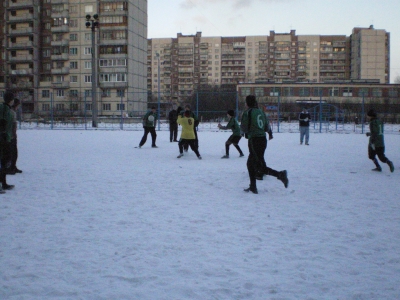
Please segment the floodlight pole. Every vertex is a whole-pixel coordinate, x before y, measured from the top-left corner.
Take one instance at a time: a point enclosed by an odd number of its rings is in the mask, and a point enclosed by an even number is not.
[[[92,97],[92,127],[97,128],[98,126],[98,113],[97,94],[96,89],[97,79],[96,74],[97,68],[96,59],[95,36],[95,28],[99,26],[98,15],[96,14],[92,16],[90,15],[86,15],[86,27],[91,29],[92,35],[91,33],[92,43]]]
[[[158,127],[158,131],[160,131],[160,54],[157,52],[156,54],[158,62],[158,107],[157,111]]]

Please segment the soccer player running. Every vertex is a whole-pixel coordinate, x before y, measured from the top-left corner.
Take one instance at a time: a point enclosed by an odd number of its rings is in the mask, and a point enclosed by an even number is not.
[[[225,145],[226,154],[220,158],[225,159],[229,158],[229,149],[231,144],[233,144],[240,154],[239,157],[243,157],[244,155],[241,149],[238,144],[241,138],[240,127],[238,122],[234,117],[234,111],[232,110],[228,110],[227,114],[229,119],[228,124],[225,126],[220,125],[222,124],[218,124],[218,128],[222,130],[227,130],[231,129],[232,130],[232,134],[228,139],[225,144]]]
[[[372,109],[368,111],[367,115],[370,119],[369,128],[370,126],[370,132],[365,133],[369,138],[368,150],[368,154],[369,158],[373,161],[376,167],[373,171],[381,172],[382,170],[381,166],[376,158],[377,155],[379,159],[382,163],[387,163],[391,172],[394,172],[394,166],[392,162],[385,156],[385,151],[384,134],[383,136],[384,129],[382,121],[377,118],[377,113]]]
[[[195,123],[195,119],[191,116],[190,111],[185,111],[183,115],[183,117],[180,113],[180,112],[182,108],[180,106],[178,109],[178,118],[177,123],[182,126],[181,135],[178,145],[180,154],[176,157],[180,159],[183,155],[184,145],[188,145],[194,151],[198,158],[198,159],[202,159],[202,158],[198,150],[198,145],[196,142],[196,138],[194,128]]]
[[[246,192],[252,191],[254,194],[258,194],[256,183],[256,179],[262,180],[264,175],[268,175],[276,177],[279,180],[283,182],[286,189],[289,183],[286,170],[281,171],[277,171],[268,167],[267,166],[264,158],[264,154],[267,146],[266,131],[269,133],[269,139],[272,139],[272,132],[269,125],[269,122],[264,112],[257,107],[256,99],[254,95],[248,95],[246,98],[246,102],[247,110],[243,113],[241,123],[241,131],[248,140],[249,156],[247,162],[247,167],[250,180],[250,184],[249,188],[243,190]]]

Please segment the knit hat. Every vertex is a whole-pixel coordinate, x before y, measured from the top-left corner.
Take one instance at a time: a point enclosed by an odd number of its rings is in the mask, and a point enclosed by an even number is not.
[[[5,103],[10,103],[14,98],[14,94],[11,92],[10,91],[6,91],[4,94],[3,98]]]
[[[256,99],[254,95],[248,95],[246,98],[246,103],[248,107],[255,107],[256,105]]]
[[[377,117],[377,115],[374,109],[370,109],[367,113],[367,116],[372,117]]]
[[[234,110],[228,110],[227,113],[228,115],[233,117],[234,115]]]

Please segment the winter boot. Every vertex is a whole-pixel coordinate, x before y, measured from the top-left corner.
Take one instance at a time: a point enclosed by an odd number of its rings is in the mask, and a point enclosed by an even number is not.
[[[288,187],[289,181],[287,175],[287,171],[285,170],[278,172],[278,176],[277,179],[278,179],[283,182],[283,183],[286,189]]]

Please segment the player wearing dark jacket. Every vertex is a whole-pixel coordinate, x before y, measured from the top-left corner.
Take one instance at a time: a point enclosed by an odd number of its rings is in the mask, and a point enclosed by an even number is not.
[[[305,138],[305,145],[309,145],[309,128],[311,117],[307,110],[304,108],[300,114],[299,116],[299,120],[300,140],[300,144],[303,144],[304,136]]]
[[[394,166],[392,162],[385,156],[385,151],[384,136],[383,134],[384,130],[384,126],[381,120],[378,119],[375,111],[372,109],[368,111],[367,115],[370,119],[369,128],[370,126],[370,132],[367,132],[366,135],[369,136],[368,153],[369,158],[373,161],[376,167],[373,171],[377,171],[381,172],[382,170],[381,166],[376,158],[377,155],[379,159],[382,163],[387,163],[389,167],[391,172],[394,172]]]
[[[177,142],[178,126],[177,122],[178,114],[176,109],[176,105],[174,105],[172,110],[169,112],[168,117],[169,122],[170,138],[170,142]]]
[[[254,95],[250,95],[246,97],[246,104],[248,109],[243,113],[241,123],[241,131],[248,140],[249,156],[247,161],[247,165],[250,181],[250,186],[243,191],[249,192],[250,191],[258,195],[258,191],[256,185],[256,179],[261,180],[263,179],[263,175],[267,175],[274,176],[282,182],[287,189],[289,181],[287,177],[287,170],[277,171],[266,166],[264,155],[267,145],[266,132],[269,132],[269,139],[273,138],[269,123],[264,112],[257,107],[256,99]]]
[[[157,107],[153,106],[150,111],[145,114],[143,118],[143,122],[144,134],[139,144],[139,148],[140,148],[145,144],[147,140],[147,136],[150,132],[151,135],[152,141],[152,148],[157,148],[156,143],[156,139],[157,135],[155,130],[155,126],[157,121],[157,115],[156,108]]]
[[[232,130],[232,134],[228,139],[225,144],[225,146],[226,154],[220,158],[226,159],[224,158],[229,158],[229,148],[232,143],[234,146],[238,151],[240,155],[238,156],[243,157],[244,155],[241,149],[238,144],[241,138],[240,127],[238,121],[235,119],[233,110],[228,110],[227,114],[229,119],[228,124],[225,126],[220,125],[222,124],[218,124],[218,128],[222,130]]]

